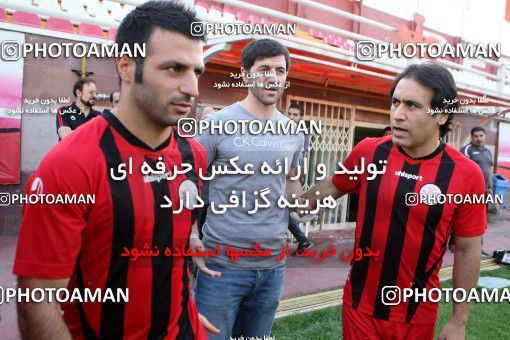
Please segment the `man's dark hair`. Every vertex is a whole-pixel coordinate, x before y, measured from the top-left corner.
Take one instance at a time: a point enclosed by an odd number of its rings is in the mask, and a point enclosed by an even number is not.
[[[485,129],[483,127],[477,126],[478,127],[473,127],[471,130],[471,135],[473,135],[475,133],[480,131],[484,133],[485,135]]]
[[[429,62],[418,64],[414,64],[409,66],[395,78],[390,91],[390,101],[393,96],[393,94],[398,83],[403,78],[416,80],[421,85],[429,89],[434,93],[431,102],[431,110],[448,110],[445,114],[449,115],[446,123],[440,126],[440,137],[444,137],[451,129],[450,127],[454,114],[458,109],[456,85],[453,76],[445,67]]]
[[[387,131],[391,131],[391,127],[390,126],[386,126],[383,130],[383,134]]]
[[[76,98],[77,96],[77,90],[83,91],[83,88],[84,84],[94,83],[94,81],[88,78],[80,78],[78,81],[77,80],[73,86],[73,94]]]
[[[111,92],[110,97],[110,101],[113,105],[113,97],[114,93],[121,92],[117,90],[112,92]]]
[[[288,71],[290,66],[290,58],[288,49],[283,45],[275,40],[269,39],[259,39],[251,42],[243,48],[242,53],[242,65],[245,70],[249,71],[254,64],[258,59],[262,59],[282,55],[285,57],[286,65],[286,71]]]
[[[146,44],[146,50],[149,50],[148,42],[152,34],[156,27],[173,32],[179,33],[190,39],[206,41],[205,35],[192,35],[192,23],[199,21],[194,11],[189,9],[182,4],[174,1],[148,1],[143,4],[138,6],[126,15],[119,26],[115,41],[119,46],[120,50],[125,43],[129,46],[132,52],[136,43],[140,45]],[[135,83],[142,83],[144,57],[135,57]],[[193,27],[193,32],[200,33],[204,31],[197,28],[195,23]]]
[[[297,109],[299,112],[299,114],[302,118],[304,115],[304,109],[302,105],[296,102],[292,102],[288,109],[288,110],[293,109]]]

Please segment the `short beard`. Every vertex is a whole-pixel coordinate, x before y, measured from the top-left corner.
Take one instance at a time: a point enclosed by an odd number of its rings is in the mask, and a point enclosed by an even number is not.
[[[182,101],[189,101],[189,98],[172,98],[166,106],[165,103],[160,102],[155,92],[153,92],[148,86],[146,81],[144,84],[136,84],[133,88],[133,97],[139,107],[145,114],[147,119],[149,119],[160,126],[165,127],[177,125],[179,120],[182,117],[171,117],[168,113],[168,106],[171,100]]]
[[[83,101],[81,98],[80,101],[83,105],[88,107],[91,108],[93,107],[93,104],[89,101],[91,100],[87,101]]]
[[[144,85],[138,83],[133,86],[133,97],[135,101],[142,110],[147,116],[158,117],[164,117],[166,112],[166,108],[159,103],[158,99],[153,92]],[[157,120],[158,125],[172,125],[174,122],[164,122]]]
[[[277,95],[274,100],[275,101],[269,101],[265,100],[263,94],[262,96],[262,91],[264,91],[264,87],[259,87],[261,88],[255,87],[249,87],[249,90],[258,101],[264,105],[267,106],[275,105],[280,99],[283,93],[283,91],[281,91],[281,93],[279,88],[278,91]]]

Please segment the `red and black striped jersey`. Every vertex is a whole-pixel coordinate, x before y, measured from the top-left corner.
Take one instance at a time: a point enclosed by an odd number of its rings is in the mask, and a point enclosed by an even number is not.
[[[400,147],[393,144],[391,137],[367,138],[359,143],[342,164],[348,170],[360,169],[363,158],[366,167],[369,163],[375,164],[380,171],[386,165],[386,171],[369,181],[367,172],[360,175],[338,174],[333,175],[333,183],[342,193],[359,193],[359,203],[355,235],[355,246],[364,249],[380,250],[379,257],[364,257],[359,261],[352,261],[350,274],[345,285],[343,301],[359,311],[378,318],[398,322],[417,323],[434,323],[437,315],[437,303],[402,303],[392,306],[384,304],[382,298],[384,287],[396,286],[400,288],[426,289],[439,288],[438,274],[451,230],[459,237],[472,237],[482,235],[487,227],[485,204],[455,204],[458,200],[441,204],[442,200],[422,202],[415,201],[418,194],[435,194],[482,195],[486,192],[483,177],[480,167],[452,147],[442,142],[432,154],[419,158],[412,158]],[[412,200],[408,195],[416,195]]]
[[[69,289],[129,289],[129,302],[66,303],[62,305],[64,319],[74,338],[159,339],[206,339],[205,332],[200,323],[196,307],[190,295],[187,262],[184,256],[163,256],[163,250],[187,247],[192,224],[196,219],[195,212],[185,209],[177,215],[173,213],[186,190],[199,192],[201,185],[198,175],[200,169],[206,170],[206,152],[194,139],[180,137],[174,128],[170,137],[158,148],[152,149],[128,131],[112,113],[106,110],[101,116],[91,121],[58,144],[46,155],[26,186],[27,194],[33,186],[45,194],[95,194],[95,204],[25,205],[13,272],[19,276],[51,279],[70,278]],[[182,172],[173,180],[167,180],[168,172],[161,175],[148,175],[140,170],[145,161],[155,170],[160,159],[165,163],[165,170],[183,169],[182,163],[192,164],[192,171]],[[153,250],[161,250],[160,256],[140,257],[135,261],[125,255],[125,249],[143,249],[146,244]],[[132,174],[116,179],[120,163],[129,164],[129,158],[132,162]],[[166,196],[172,200],[172,208],[162,208]],[[36,179],[39,185],[32,185]]]
[[[56,123],[57,131],[61,126],[66,126],[73,130],[77,129],[80,126],[94,118],[100,115],[102,113],[91,108],[89,113],[86,116],[74,101],[71,105],[63,106],[59,106],[56,117]]]

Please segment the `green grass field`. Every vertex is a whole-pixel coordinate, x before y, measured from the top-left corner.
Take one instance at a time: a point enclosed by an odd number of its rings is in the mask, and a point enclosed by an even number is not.
[[[307,339],[305,340],[341,339],[341,306],[337,306],[304,314],[295,315],[280,319],[275,321],[272,332],[272,336],[277,340],[281,340],[285,339],[294,340]],[[475,339],[506,340],[510,339],[510,303],[481,303],[472,305],[468,323],[466,330],[466,339]],[[436,338],[441,328],[446,324],[451,314],[452,308],[452,302],[446,303],[444,301],[440,303],[438,320],[436,327]],[[480,276],[495,276],[510,279],[510,268],[506,267],[500,269],[482,272]],[[451,287],[451,279],[442,283],[442,287]]]

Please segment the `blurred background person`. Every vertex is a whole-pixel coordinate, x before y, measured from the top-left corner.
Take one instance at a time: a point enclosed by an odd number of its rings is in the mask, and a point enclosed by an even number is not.
[[[93,118],[101,114],[100,112],[93,109],[93,107],[97,99],[97,92],[95,84],[92,79],[85,78],[81,78],[73,85],[73,94],[77,100],[69,105],[59,107],[56,118],[57,132],[60,141],[81,125],[87,122]]]
[[[485,128],[478,126],[471,129],[471,140],[470,144],[463,146],[460,150],[461,153],[475,162],[479,166],[482,171],[485,183],[486,190],[486,194],[493,195],[493,183],[492,176],[494,163],[491,151],[485,146]],[[451,252],[454,250],[455,238],[452,232],[448,247]],[[490,256],[489,254],[482,250],[482,255],[486,256]]]
[[[112,108],[114,108],[118,105],[120,97],[120,91],[115,91],[111,93],[110,97],[110,101]]]
[[[474,127],[471,131],[471,140],[470,144],[463,146],[459,151],[472,160],[481,168],[484,178],[487,193],[492,194],[493,192],[493,180],[492,182],[493,165],[494,165],[491,151],[485,146],[485,131],[483,127]]]
[[[294,256],[303,253],[305,249],[309,249],[313,247],[313,243],[303,232],[298,221],[290,217],[289,218],[289,224],[288,229],[298,242],[298,246],[296,250],[291,254]],[[298,103],[292,103],[289,107],[287,111],[287,116],[297,124],[301,121],[304,115],[304,110],[303,106]],[[302,169],[304,165],[304,160],[307,156],[309,151],[310,135],[304,134],[304,146],[302,151],[298,160],[298,164]],[[301,173],[300,181],[303,186],[305,178],[302,171]]]

